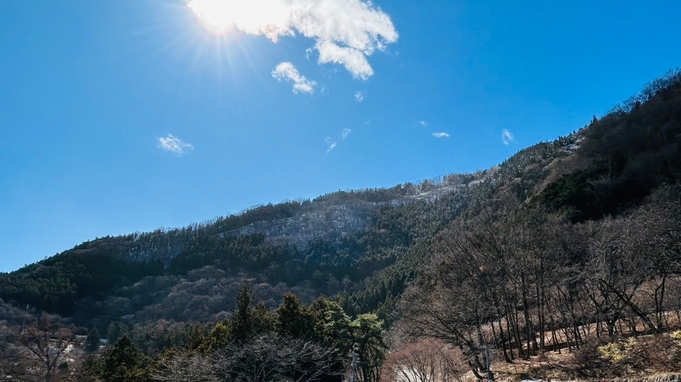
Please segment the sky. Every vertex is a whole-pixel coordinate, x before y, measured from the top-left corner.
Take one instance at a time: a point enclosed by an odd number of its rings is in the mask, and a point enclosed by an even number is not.
[[[257,205],[318,196],[340,190],[387,187],[454,173],[467,173],[497,165],[524,147],[572,133],[641,89],[648,82],[681,65],[681,1],[634,1],[374,0],[98,0],[38,1],[2,0],[0,8],[0,272],[8,272],[99,237],[179,227],[234,213]]]

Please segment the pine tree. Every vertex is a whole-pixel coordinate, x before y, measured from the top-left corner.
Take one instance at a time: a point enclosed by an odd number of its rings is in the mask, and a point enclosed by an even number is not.
[[[232,334],[232,339],[240,344],[246,342],[253,336],[253,298],[250,284],[246,281],[237,295],[237,305],[235,309],[231,324]]]
[[[276,321],[272,314],[268,311],[264,303],[260,301],[253,311],[252,321],[253,323],[253,332],[259,335],[268,333],[274,330],[276,323]]]
[[[85,349],[89,352],[93,352],[98,350],[100,346],[101,338],[101,336],[98,329],[95,326],[89,333],[87,337],[87,339],[85,343]]]
[[[186,342],[185,347],[190,350],[196,350],[202,348],[206,342],[205,327],[199,323],[192,326],[189,330]]]
[[[305,307],[300,305],[299,301],[296,295],[291,293],[284,294],[282,305],[277,309],[277,332],[282,336],[300,337],[310,334],[311,335],[314,329],[313,327],[312,318]]]
[[[104,358],[101,378],[105,382],[118,382],[122,381],[131,382],[142,382],[148,379],[146,368],[146,357],[132,342],[128,337],[124,335],[107,353]]]
[[[200,351],[211,350],[215,350],[224,348],[230,344],[232,340],[232,327],[230,321],[225,321],[217,324],[213,329],[204,345],[203,345],[198,348]]]
[[[107,328],[106,338],[109,344],[115,344],[123,335],[123,328],[120,322],[114,322],[109,325],[108,330]]]

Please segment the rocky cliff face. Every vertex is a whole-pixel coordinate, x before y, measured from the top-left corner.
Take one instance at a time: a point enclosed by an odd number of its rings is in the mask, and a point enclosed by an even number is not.
[[[274,244],[286,244],[293,245],[299,248],[305,248],[311,240],[319,238],[328,240],[332,242],[346,235],[368,229],[371,225],[377,209],[382,207],[406,204],[418,201],[432,202],[447,194],[469,187],[474,187],[485,178],[487,174],[480,173],[472,176],[453,176],[435,180],[426,181],[418,185],[409,185],[403,186],[403,194],[389,200],[373,202],[359,199],[341,200],[327,200],[313,202],[311,208],[291,218],[255,222],[239,229],[229,231],[221,234],[225,237],[254,234],[262,234],[266,236],[266,242]]]
[[[229,231],[220,235],[225,236],[236,236],[254,234],[262,234],[266,236],[266,242],[273,244],[288,244],[301,248],[305,248],[310,240],[317,238],[322,238],[333,241],[346,235],[368,229],[371,223],[374,212],[382,203],[360,202],[346,202],[341,204],[329,205],[322,208],[310,210],[290,218],[256,222],[239,229]]]

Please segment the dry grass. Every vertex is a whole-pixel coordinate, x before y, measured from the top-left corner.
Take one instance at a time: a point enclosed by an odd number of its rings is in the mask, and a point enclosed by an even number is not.
[[[504,362],[503,359],[493,362],[491,368],[497,381],[547,380],[562,381],[619,380],[623,379],[634,380],[641,380],[659,376],[663,376],[681,372],[681,343],[672,339],[668,334],[640,336],[636,338],[630,337],[620,337],[609,342],[621,345],[625,350],[624,359],[616,362],[607,359],[598,348],[609,341],[591,341],[579,350],[568,352],[565,348],[560,352],[556,351],[546,352],[543,357],[534,356],[527,360],[515,360],[511,363]],[[477,380],[471,371],[463,376],[462,380],[472,382]]]

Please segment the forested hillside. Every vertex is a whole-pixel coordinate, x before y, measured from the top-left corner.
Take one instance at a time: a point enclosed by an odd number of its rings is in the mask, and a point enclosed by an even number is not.
[[[177,229],[102,238],[79,245],[70,250],[12,273],[0,276],[0,298],[49,312],[76,318],[78,322],[89,325],[95,320],[103,325],[134,313],[138,322],[163,317],[182,321],[210,319],[213,315],[228,311],[234,306],[234,296],[244,278],[253,279],[255,295],[273,309],[286,291],[293,290],[307,303],[322,294],[329,296],[363,290],[364,280],[396,262],[418,241],[431,235],[465,208],[472,192],[485,175],[452,175],[436,181],[402,185],[390,189],[338,192],[310,200],[257,207],[239,214]],[[389,286],[393,294],[398,294],[411,271],[403,275],[398,285]]]
[[[548,352],[564,349],[575,356],[557,365],[540,367],[528,371],[549,378],[595,378],[677,371],[681,354],[678,331],[671,337],[664,334],[681,327],[681,103],[681,73],[676,71],[646,87],[643,92],[578,132],[578,149],[569,157],[552,159],[547,166],[537,166],[527,157],[532,151],[521,152],[501,167],[518,171],[515,179],[497,184],[495,191],[435,236],[419,275],[400,300],[395,330],[409,342],[433,338],[459,347],[477,376],[485,375],[484,349],[489,347],[497,358],[507,363],[539,357],[546,360]],[[655,339],[636,339],[644,334],[653,335]]]
[[[569,135],[524,149],[498,166],[475,174],[458,175],[385,189],[335,192],[315,199],[264,206],[183,228],[97,239],[9,274],[0,274],[1,317],[6,335],[16,329],[19,321],[29,320],[30,327],[61,339],[47,322],[58,322],[72,333],[97,331],[112,344],[80,368],[79,380],[115,380],[125,373],[125,380],[166,380],[179,370],[208,380],[250,380],[241,374],[255,360],[272,373],[269,380],[339,381],[357,356],[362,381],[397,380],[426,369],[439,378],[458,378],[468,371],[483,379],[486,372],[485,348],[501,363],[515,364],[558,351],[569,352],[568,366],[541,366],[531,372],[554,378],[597,378],[678,370],[681,363],[681,333],[670,336],[681,324],[681,72],[674,70],[607,114]],[[653,336],[669,356],[663,361],[641,336]],[[131,362],[123,369],[111,364],[125,358]],[[417,362],[415,357],[428,353],[429,363]],[[0,349],[16,355],[20,345]],[[505,368],[496,369],[500,377],[512,374]],[[60,315],[68,321],[45,315],[41,312]],[[22,335],[8,341],[21,345]]]

